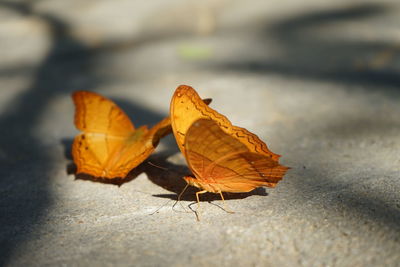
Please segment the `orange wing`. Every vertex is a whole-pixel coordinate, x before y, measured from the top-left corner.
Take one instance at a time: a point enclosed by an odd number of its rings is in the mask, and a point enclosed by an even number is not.
[[[84,91],[78,91],[73,93],[72,97],[76,107],[75,120],[75,126],[80,130],[95,133],[109,134],[115,136],[127,136],[133,133],[135,129],[128,116],[112,101],[96,93]]]
[[[194,122],[186,134],[185,147],[188,164],[195,175],[200,186],[210,192],[247,192],[252,190],[257,187],[264,186],[274,187],[286,172],[287,168],[271,158],[258,153],[252,152],[242,143],[235,138],[226,133],[213,120],[201,119]]]
[[[172,128],[178,145],[187,160],[190,167],[197,179],[191,184],[212,192],[226,191],[231,192],[247,192],[259,186],[268,186],[273,187],[283,176],[288,168],[279,164],[278,160],[280,156],[270,151],[266,145],[255,135],[243,128],[233,126],[227,118],[204,104],[194,89],[188,86],[182,85],[177,88],[172,99],[170,111]]]
[[[72,153],[74,161],[77,166],[77,173],[85,173],[97,177],[109,179],[118,178],[123,178],[135,167],[145,160],[154,150],[161,138],[171,132],[170,118],[166,118],[149,130],[145,126],[135,129],[128,116],[114,103],[110,100],[98,94],[84,91],[78,91],[72,95],[76,107],[75,120],[76,127],[84,132],[75,137],[72,149]]]
[[[196,121],[200,119],[210,119],[216,122],[218,126],[222,128],[223,131],[237,139],[247,147],[250,151],[264,155],[278,161],[280,156],[270,151],[264,142],[257,137],[256,135],[241,127],[233,126],[229,120],[223,115],[209,107],[203,102],[198,94],[191,86],[181,85],[176,90],[172,98],[170,107],[171,123],[177,143],[182,153],[186,156],[186,153],[184,147],[186,133],[191,125]]]

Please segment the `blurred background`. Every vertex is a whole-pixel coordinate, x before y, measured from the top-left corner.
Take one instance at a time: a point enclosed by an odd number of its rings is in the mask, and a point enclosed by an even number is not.
[[[0,1],[0,248],[0,265],[106,265],[177,266],[189,264],[227,266],[234,263],[243,266],[313,265],[318,266],[379,265],[396,266],[400,260],[400,184],[399,123],[400,111],[400,3],[396,0],[339,0],[335,1],[255,0],[152,1],[58,0]],[[267,189],[246,197],[229,199],[228,204],[236,213],[232,215],[205,201],[201,203],[204,219],[198,223],[192,213],[175,212],[170,209],[177,192],[168,189],[171,183],[177,183],[184,171],[175,166],[185,166],[171,136],[161,143],[158,152],[166,156],[158,163],[171,169],[167,172],[147,170],[120,187],[75,179],[66,170],[71,161],[68,148],[77,132],[73,125],[74,108],[69,95],[76,90],[95,91],[113,99],[126,111],[136,125],[152,125],[168,115],[169,102],[175,88],[181,84],[192,85],[203,98],[213,97],[212,107],[224,114],[235,124],[246,128],[260,136],[274,152],[282,155],[282,163],[293,168],[276,189]],[[171,200],[153,216],[148,215]]]

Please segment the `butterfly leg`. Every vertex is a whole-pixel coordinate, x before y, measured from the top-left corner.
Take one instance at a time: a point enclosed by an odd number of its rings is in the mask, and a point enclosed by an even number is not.
[[[222,192],[220,191],[219,193],[223,202],[224,208],[225,211],[229,213],[235,213],[235,212],[230,210],[230,209],[227,208],[226,203],[223,196]]]
[[[199,194],[202,194],[208,192],[207,190],[204,190],[196,192],[196,196],[198,207],[199,210],[200,208]]]
[[[197,221],[200,221],[199,214],[200,210],[200,206],[199,195],[204,193],[208,192],[207,190],[204,190],[196,192],[196,196],[198,208],[196,212],[195,211],[196,215]]]
[[[183,194],[186,190],[188,188],[189,184],[186,184],[185,188],[184,188],[178,196],[178,197],[175,203],[173,204],[172,208],[173,210],[176,205],[180,200]],[[182,204],[181,205],[182,207]]]
[[[185,188],[182,190],[178,197],[177,202],[180,201],[181,198],[183,194],[186,190],[188,188],[189,184],[186,184]]]

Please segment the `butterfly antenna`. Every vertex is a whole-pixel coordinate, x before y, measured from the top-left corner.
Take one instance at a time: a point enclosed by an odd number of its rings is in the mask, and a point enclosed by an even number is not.
[[[189,184],[186,184],[186,185],[179,195],[178,196],[178,197],[175,203],[173,204],[172,208],[174,211],[174,208],[176,205],[180,200],[183,194],[186,190],[188,188]]]
[[[171,200],[169,200],[160,207],[150,214],[151,215],[155,215],[153,214],[158,213],[159,210],[168,204]]]
[[[167,168],[159,166],[149,161],[147,163],[150,165],[163,170],[169,170]]]

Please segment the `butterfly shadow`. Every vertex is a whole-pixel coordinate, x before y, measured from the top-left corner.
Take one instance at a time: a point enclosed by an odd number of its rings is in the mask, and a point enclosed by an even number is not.
[[[168,160],[171,156],[175,156],[176,153],[171,153],[165,152],[152,155],[146,162],[142,163],[143,171],[147,175],[149,180],[155,184],[173,193],[174,194],[154,194],[153,196],[160,198],[167,198],[173,200],[178,200],[179,195],[187,185],[183,177],[188,175],[192,175],[190,169],[185,165],[174,163]],[[224,192],[223,195],[225,200],[238,199],[243,199],[253,195],[266,196],[268,195],[265,188],[258,188],[246,193],[232,193]],[[181,196],[180,200],[187,201],[197,201],[196,196],[196,192],[201,191],[201,189],[191,186],[189,186]],[[216,200],[221,200],[221,195],[207,192],[199,196],[199,202],[210,202]]]

